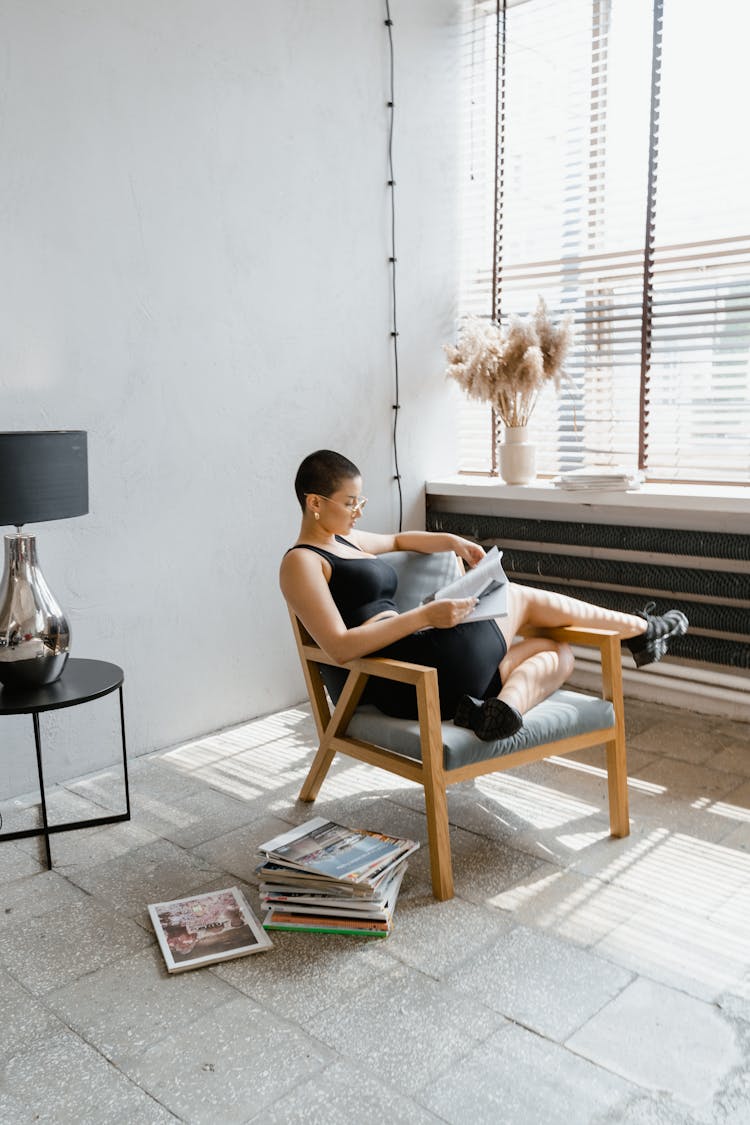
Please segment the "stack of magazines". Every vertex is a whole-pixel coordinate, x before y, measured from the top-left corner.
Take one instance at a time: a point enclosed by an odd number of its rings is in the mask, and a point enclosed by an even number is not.
[[[609,490],[624,491],[640,488],[644,478],[642,473],[637,469],[618,466],[591,466],[562,473],[554,482],[556,487],[566,490]]]
[[[260,850],[265,858],[256,871],[264,878],[260,886],[261,908],[266,911],[263,921],[265,930],[296,930],[354,935],[387,936],[393,928],[393,912],[409,855],[419,847],[418,842],[368,831],[351,829],[322,818],[315,818],[261,845]]]

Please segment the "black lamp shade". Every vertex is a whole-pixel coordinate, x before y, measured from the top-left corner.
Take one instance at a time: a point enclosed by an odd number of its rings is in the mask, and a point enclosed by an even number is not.
[[[88,513],[87,435],[85,431],[0,432],[0,526],[36,523],[78,516]]]

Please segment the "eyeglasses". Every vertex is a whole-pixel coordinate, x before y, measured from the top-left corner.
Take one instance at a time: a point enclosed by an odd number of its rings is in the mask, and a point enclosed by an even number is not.
[[[364,509],[368,501],[366,497],[362,496],[350,501],[344,502],[340,502],[329,497],[321,496],[320,498],[327,502],[334,503],[352,513],[359,511],[361,513]]]

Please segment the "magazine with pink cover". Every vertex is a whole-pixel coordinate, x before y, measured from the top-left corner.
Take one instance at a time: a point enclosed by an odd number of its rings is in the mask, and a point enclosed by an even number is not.
[[[148,910],[169,972],[178,972],[270,949],[272,942],[237,886],[166,902],[148,905]]]

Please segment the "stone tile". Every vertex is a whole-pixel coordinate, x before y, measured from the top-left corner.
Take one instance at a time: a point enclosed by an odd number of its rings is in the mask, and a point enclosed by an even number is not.
[[[612,1113],[605,1116],[596,1118],[595,1125],[620,1125],[625,1122],[629,1125],[710,1125],[704,1116],[696,1117],[684,1105],[667,1095],[638,1093],[624,1107],[619,1107]]]
[[[40,1116],[21,1104],[18,1100],[11,1095],[0,1090],[0,1121],[10,1123],[13,1125],[29,1125],[33,1122],[39,1122]]]
[[[710,915],[710,921],[718,927],[730,934],[744,945],[746,951],[748,967],[750,967],[750,882],[735,891]]]
[[[608,862],[606,850],[594,859],[583,857],[573,865],[576,871],[594,875],[601,880],[631,891],[646,900],[653,900],[679,909],[686,901],[694,914],[709,914],[750,880],[750,858],[744,853],[682,833],[671,833],[665,829],[656,829],[641,836],[633,836],[618,842]]]
[[[191,850],[193,855],[202,857],[205,862],[228,873],[248,884],[255,885],[260,881],[255,869],[263,860],[258,846],[294,826],[289,822],[276,817],[265,818],[194,846]]]
[[[214,1019],[210,1011],[201,1019],[175,1027],[174,1033],[123,1066],[124,1071],[156,1100],[181,1119],[200,1125],[229,1125],[246,1121],[308,1079],[332,1060],[332,1054],[292,1024],[262,1009],[245,997],[241,997],[220,1008],[220,1019]]]
[[[599,1012],[571,1037],[566,1045],[573,1051],[643,1087],[666,1092],[693,1109],[706,1108],[741,1059],[737,1036],[731,1024],[713,1006],[657,983],[638,979]]]
[[[23,1050],[37,1042],[46,1039],[55,1032],[63,1029],[62,1023],[35,997],[24,988],[5,970],[0,969],[0,1059]]]
[[[700,808],[706,800],[719,800],[735,789],[742,780],[741,776],[684,761],[679,763],[672,759],[666,758],[640,771],[638,779],[663,787],[660,803],[675,801],[681,803],[697,803],[695,807]]]
[[[736,788],[732,788],[723,799],[725,803],[738,810],[745,811],[750,810],[750,781],[742,781]],[[746,821],[747,817],[742,819]]]
[[[437,1117],[411,1099],[402,1095],[378,1081],[376,1067],[358,1070],[344,1063],[335,1063],[250,1119],[260,1125],[349,1125],[355,1123],[386,1122],[390,1125],[437,1125],[444,1120]]]
[[[145,808],[142,800],[137,814],[138,824],[151,832],[180,846],[187,848],[222,835],[258,819],[259,809],[253,804],[207,788],[200,792],[175,799],[151,798]],[[264,808],[260,815],[266,815],[268,809]]]
[[[558,761],[578,762],[600,770],[606,774],[606,751],[604,746],[595,746],[585,748],[567,755]],[[628,743],[627,748],[627,762],[629,775],[637,773],[658,759],[656,754],[644,751]]]
[[[92,867],[127,853],[147,844],[154,844],[159,839],[156,835],[131,821],[122,821],[114,824],[77,830],[58,834],[52,837],[51,844],[53,868],[66,875],[76,868]]]
[[[716,1002],[718,1007],[728,1015],[734,1019],[741,1019],[750,1025],[750,973],[747,974],[743,983],[745,987],[745,995],[737,995],[733,993],[727,993],[719,997]]]
[[[474,956],[485,945],[508,933],[512,924],[511,919],[490,908],[481,907],[459,897],[443,902],[436,901],[429,892],[398,900],[394,930],[386,942],[378,943],[377,952],[406,964],[436,979],[440,979],[466,959]],[[434,940],[439,932],[440,941]]]
[[[143,926],[151,928],[147,910],[148,904],[169,901],[182,897],[214,878],[219,886],[227,878],[225,874],[200,857],[191,854],[166,841],[158,840],[106,862],[87,868],[70,869],[69,878],[85,890],[110,905],[121,914],[137,921]]]
[[[583,949],[546,934],[518,925],[498,941],[480,950],[445,978],[447,984],[459,991],[474,995],[497,1012],[551,1039],[563,1041],[630,982],[632,974]]]
[[[721,837],[721,842],[723,846],[747,853],[750,852],[750,822],[746,823],[739,823],[725,835]]]
[[[642,906],[642,899],[632,892],[571,871],[565,871],[548,863],[493,899],[493,905],[502,910],[511,912],[516,922],[544,930],[580,945],[589,947],[593,945]]]
[[[0,961],[32,994],[41,995],[65,984],[152,943],[153,939],[131,921],[89,898],[83,901],[74,901],[46,912],[30,921],[22,919],[0,929]]]
[[[738,742],[747,746],[750,745],[750,722],[746,722],[737,720],[724,719],[716,716],[703,716],[706,723],[713,723],[733,742]]]
[[[370,1068],[376,1062],[378,1078],[389,1086],[411,1091],[420,1089],[450,1066],[457,1066],[462,1058],[503,1024],[503,1019],[472,998],[441,985],[406,967],[400,967],[389,973],[381,975],[376,983],[311,1018],[306,1025],[307,1030],[348,1060]]]
[[[30,854],[22,848],[18,847],[16,841],[0,841],[0,884],[5,884],[13,880],[46,870],[46,856],[43,860],[35,854]]]
[[[444,1121],[453,1123],[470,1122],[475,1125],[582,1125],[594,1122],[623,1104],[632,1088],[623,1080],[571,1053],[564,1048],[517,1026],[511,1026],[499,1032],[471,1051],[458,1067],[451,1067],[432,1080],[419,1096],[421,1101]],[[612,1120],[626,1120],[613,1115]]]
[[[382,960],[372,956],[374,948],[387,944],[390,940],[345,936],[274,931],[270,935],[274,944],[270,952],[224,962],[211,968],[213,974],[270,1011],[278,1012],[302,1026],[313,1015],[354,996],[359,990],[376,985],[384,970]]]
[[[639,733],[655,723],[667,721],[671,718],[677,718],[684,713],[679,709],[648,701],[630,698],[626,698],[624,702],[626,734],[626,738],[628,742]]]
[[[500,842],[465,833],[456,837],[458,846],[454,851],[454,878],[462,898],[483,905],[497,906],[499,896],[520,882],[533,878],[535,872],[547,869],[547,862],[535,855],[531,855]]]
[[[713,920],[692,914],[682,905],[652,903],[641,907],[601,939],[594,948],[596,952],[637,973],[681,990],[706,1001],[710,1001],[739,983],[750,964],[750,942],[747,934],[742,935],[721,922],[715,914]],[[750,930],[750,918],[746,927]]]
[[[176,1120],[171,1114],[124,1076],[95,1050],[70,1032],[65,1031],[9,1058],[0,1069],[0,1083],[31,1115],[31,1119],[61,1125],[79,1125],[83,1122],[94,1122],[98,1125],[160,1125]]]
[[[729,741],[719,753],[715,754],[711,760],[711,765],[713,769],[723,770],[738,775],[750,777],[750,732],[749,730],[744,741]]]
[[[86,897],[83,892],[55,871],[43,870],[34,875],[5,884],[0,881],[0,930],[10,925],[20,924],[59,907],[75,902],[85,901]]]
[[[193,971],[176,974],[167,974],[160,950],[155,945],[146,950],[120,959],[61,988],[45,994],[45,1003],[69,1026],[110,1060],[119,1065],[126,1059],[137,1056],[150,1046],[210,1011],[221,1021],[220,1007],[237,998],[237,991],[208,972]]]
[[[650,724],[627,740],[629,748],[642,750],[662,758],[667,757],[698,765],[705,763],[727,748],[731,741],[728,735],[706,720],[706,716],[685,711],[671,718]]]
[[[101,806],[61,786],[53,786],[46,790],[46,802],[48,823],[52,826],[85,819],[90,819],[102,815]],[[39,795],[37,793],[17,799],[15,811],[3,815],[3,828],[8,831],[25,830],[42,826],[42,815]],[[18,847],[36,857],[40,857],[46,866],[44,851],[43,836],[25,838],[15,842]],[[51,844],[53,865],[56,861],[56,844],[61,837],[52,835]],[[123,799],[122,812],[126,808]]]

